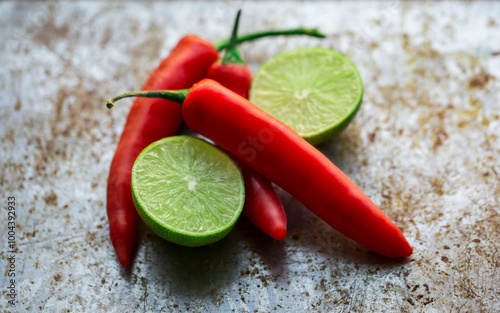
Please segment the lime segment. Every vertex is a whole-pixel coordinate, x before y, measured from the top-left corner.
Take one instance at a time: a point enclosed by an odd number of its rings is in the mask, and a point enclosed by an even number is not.
[[[292,128],[301,136],[312,144],[320,144],[341,132],[353,118],[361,103],[363,92],[362,80],[354,64],[346,57],[339,53],[327,48],[316,47],[314,48],[302,48],[278,54],[264,63],[257,72],[253,80],[249,98],[255,104]]]
[[[202,140],[187,136],[176,136],[162,139],[152,144],[143,150],[134,163],[131,182],[133,197],[138,213],[150,229],[159,236],[174,243],[190,247],[206,245],[220,240],[231,230],[242,211],[244,203],[244,183],[240,170],[226,154],[210,144]]]

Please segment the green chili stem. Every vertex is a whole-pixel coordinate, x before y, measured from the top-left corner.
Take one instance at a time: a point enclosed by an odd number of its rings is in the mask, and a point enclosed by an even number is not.
[[[241,8],[237,13],[229,43],[226,49],[226,52],[224,56],[221,61],[221,63],[226,64],[245,64],[245,63],[241,57],[238,50],[237,49],[237,35],[239,23],[239,21],[241,13]]]
[[[162,98],[168,100],[174,101],[182,104],[186,97],[190,89],[182,89],[184,90],[169,91],[171,90],[151,91],[140,91],[124,93],[120,95],[116,96],[112,98],[107,101],[106,105],[110,110],[114,106],[114,102],[121,99],[129,97],[135,97],[158,98]]]
[[[306,35],[314,37],[323,38],[327,37],[316,28],[308,28],[310,29],[302,28],[295,28],[297,29],[281,30],[273,30],[253,33],[237,36],[237,43],[240,43],[257,39],[264,37],[284,35],[284,36],[293,35]],[[226,39],[218,42],[214,44],[218,51],[225,49],[229,45],[230,39]]]

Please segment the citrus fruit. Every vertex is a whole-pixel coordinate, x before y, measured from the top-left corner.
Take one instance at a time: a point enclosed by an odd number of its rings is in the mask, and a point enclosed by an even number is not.
[[[362,80],[356,67],[347,57],[330,49],[319,47],[312,48],[301,48],[281,53],[266,61],[258,70],[253,80],[249,100],[289,126],[310,143],[314,145],[322,143],[344,130],[356,113],[362,101],[363,89]]]
[[[162,139],[151,144],[140,153],[133,166],[131,182],[133,198],[138,212],[145,223],[152,231],[161,237],[176,244],[193,247],[205,245],[218,241],[228,234],[241,214],[244,203],[244,184],[241,172],[232,160],[223,152],[212,145],[202,140],[188,136],[175,136]]]

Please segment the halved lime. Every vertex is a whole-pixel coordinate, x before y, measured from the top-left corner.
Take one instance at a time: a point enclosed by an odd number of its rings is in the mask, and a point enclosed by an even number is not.
[[[257,72],[252,83],[249,99],[264,110],[292,128],[305,139],[312,144],[321,144],[345,129],[356,113],[362,101],[363,89],[362,80],[356,67],[347,57],[330,49],[319,47],[312,48],[302,48],[278,54],[264,63]]]
[[[175,136],[165,138],[151,144],[142,151],[134,163],[131,182],[133,198],[138,212],[145,223],[152,231],[161,237],[176,244],[193,247],[205,245],[218,241],[228,234],[241,214],[244,203],[244,184],[241,172],[229,156],[212,145],[202,140],[187,136]]]

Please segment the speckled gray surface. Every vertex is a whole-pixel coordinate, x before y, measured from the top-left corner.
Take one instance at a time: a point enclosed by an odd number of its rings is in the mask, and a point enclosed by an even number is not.
[[[184,2],[150,3],[86,2],[72,3],[53,1],[41,3],[0,2],[0,66],[1,210],[1,310],[7,312],[233,312],[498,312],[500,305],[499,261],[500,233],[500,91],[500,2],[461,3],[337,2]],[[185,33],[195,33],[213,41],[227,37],[236,9],[243,8],[240,31],[301,26],[319,27],[329,36],[324,40],[307,38],[267,39],[241,46],[242,55],[254,69],[276,53],[297,47],[319,45],[336,49],[350,57],[362,73],[365,89],[364,103],[352,124],[338,137],[319,148],[396,222],[415,249],[408,260],[391,260],[375,255],[335,232],[287,194],[279,191],[289,219],[287,239],[280,242],[269,239],[243,217],[228,237],[214,245],[194,249],[177,246],[161,240],[141,225],[133,264],[126,270],[119,265],[109,239],[105,205],[105,190],[108,168],[131,101],[124,99],[121,108],[109,111],[103,106],[108,96],[139,88],[155,66]],[[16,197],[16,232],[15,275],[16,306],[6,303],[10,292],[7,197]]]

